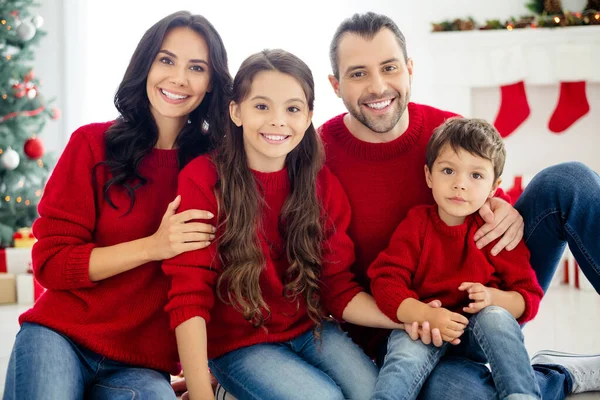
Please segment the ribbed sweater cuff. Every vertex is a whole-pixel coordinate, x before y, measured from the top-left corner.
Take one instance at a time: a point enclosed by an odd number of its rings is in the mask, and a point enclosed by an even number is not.
[[[204,308],[200,306],[186,306],[184,307],[179,307],[174,309],[169,312],[171,329],[174,330],[180,325],[184,322],[190,319],[195,317],[199,317],[203,318],[206,322],[207,325],[210,320],[210,315],[208,311]]]
[[[393,321],[397,323],[404,323],[398,320],[397,315],[398,309],[402,302],[407,298],[414,298],[418,299],[417,295],[409,291],[404,291],[397,289],[378,291],[378,299],[376,296],[376,302],[381,311]]]
[[[530,292],[522,288],[513,288],[512,290],[516,291],[522,295],[525,303],[525,309],[521,317],[517,319],[517,323],[521,324],[525,323],[533,319],[536,315],[538,311],[539,307],[539,302],[532,296]]]
[[[89,279],[89,271],[91,252],[96,247],[94,243],[87,244],[73,247],[69,254],[67,261],[64,266],[63,274],[68,285],[73,288],[87,288],[95,286],[97,284]]]
[[[362,287],[357,286],[352,289],[345,292],[330,301],[329,311],[336,320],[341,321],[343,313],[346,308],[351,300],[359,293],[363,291]]]

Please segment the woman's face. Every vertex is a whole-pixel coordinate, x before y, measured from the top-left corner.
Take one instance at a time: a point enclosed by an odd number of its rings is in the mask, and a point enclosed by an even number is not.
[[[191,111],[197,108],[204,98],[205,94],[211,90],[211,72],[208,46],[202,35],[187,27],[176,27],[169,31],[164,38],[162,45],[152,64],[148,75],[146,88],[150,104],[150,110],[158,126],[170,125],[174,122],[184,125]]]

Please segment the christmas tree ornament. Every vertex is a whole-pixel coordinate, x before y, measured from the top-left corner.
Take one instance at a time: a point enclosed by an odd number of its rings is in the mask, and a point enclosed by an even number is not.
[[[34,137],[29,139],[25,143],[24,148],[24,152],[28,158],[35,160],[40,158],[44,155],[45,151],[45,147],[43,143],[40,139]]]
[[[61,114],[61,112],[59,108],[55,107],[54,106],[51,110],[51,119],[53,120],[57,120],[60,118]]]
[[[499,111],[494,121],[494,125],[504,139],[514,132],[530,115],[530,110],[527,98],[524,82],[520,81],[517,83],[501,86],[501,103]]]
[[[16,151],[9,147],[9,148],[4,151],[0,157],[0,165],[5,169],[11,171],[17,168],[20,162],[20,156]]]
[[[562,133],[578,120],[589,112],[590,108],[587,98],[586,91],[586,81],[578,81],[576,82],[561,82],[558,102],[549,121],[548,126],[549,130],[554,133]]]
[[[44,19],[42,16],[38,15],[32,17],[32,22],[34,26],[38,29],[42,27],[44,23]]]
[[[23,21],[18,27],[19,28],[16,29],[17,35],[21,40],[25,42],[30,40],[35,36],[36,32],[36,28],[31,21]]]

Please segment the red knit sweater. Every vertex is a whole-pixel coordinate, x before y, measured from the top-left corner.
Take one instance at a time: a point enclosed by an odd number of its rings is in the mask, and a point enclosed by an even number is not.
[[[95,165],[105,159],[104,135],[111,122],[83,126],[72,135],[47,184],[39,206],[39,217],[32,228],[38,241],[33,248],[33,267],[36,278],[48,289],[30,310],[21,315],[19,323],[28,322],[41,324],[64,334],[77,343],[107,358],[126,363],[175,373],[179,370],[176,344],[164,307],[167,301],[168,281],[162,272],[159,262],[151,262],[107,279],[93,283],[89,278],[89,258],[93,248],[113,245],[149,236],[157,230],[168,204],[176,195],[177,176],[179,171],[176,150],[154,150],[141,161],[140,173],[148,179],[148,183],[135,191],[136,197],[134,208],[128,214],[129,199],[124,190],[111,187],[110,195],[118,210],[113,209],[104,199],[103,184],[111,177],[106,167],[99,167],[93,177],[92,172]]]
[[[300,297],[299,306],[283,296],[283,277],[290,264],[282,253],[284,244],[278,228],[278,222],[281,209],[290,192],[290,184],[286,169],[272,173],[253,172],[266,203],[262,220],[262,233],[257,233],[266,261],[266,266],[261,275],[260,282],[263,298],[270,308],[271,313],[261,328],[255,328],[233,307],[220,301],[215,295],[216,281],[222,267],[216,254],[216,240],[206,249],[184,253],[172,259],[163,262],[163,270],[172,279],[167,308],[173,329],[190,318],[198,316],[207,320],[208,358],[214,358],[233,350],[255,344],[269,342],[280,342],[292,339],[312,328],[314,324],[307,315],[305,302]],[[327,219],[325,227],[326,239],[323,248],[323,264],[321,278],[321,299],[326,310],[339,319],[348,303],[362,289],[354,280],[349,267],[354,259],[353,245],[346,232],[350,219],[350,206],[338,181],[326,167],[319,173],[317,193]],[[217,215],[217,202],[214,191],[218,176],[214,165],[208,157],[202,156],[192,161],[180,174],[178,191],[182,196],[181,211],[193,208],[207,210]]]
[[[475,233],[484,222],[478,214],[467,216],[463,224],[451,227],[440,219],[436,205],[415,206],[396,229],[386,250],[380,253],[368,270],[372,292],[380,309],[393,320],[397,321],[397,310],[403,300],[410,297],[426,302],[436,299],[441,301],[444,307],[456,312],[463,313],[462,308],[469,305],[468,292],[457,290],[462,282],[477,282],[486,286],[520,293],[525,301],[525,311],[519,319],[520,324],[529,321],[536,315],[543,292],[529,263],[529,252],[522,240],[513,251],[502,251],[495,257],[489,253],[497,241],[491,243],[481,250],[477,248],[473,239]]]
[[[369,143],[360,140],[351,134],[343,122],[344,113],[328,121],[319,128],[327,152],[326,164],[340,181],[349,199],[352,211],[352,218],[349,229],[349,234],[355,245],[356,261],[352,267],[358,281],[367,289],[371,286],[367,274],[367,269],[381,251],[385,249],[395,229],[411,208],[421,204],[434,204],[431,191],[426,184],[424,172],[426,146],[434,130],[446,120],[457,114],[410,102],[407,109],[410,117],[407,131],[396,139],[387,143]],[[345,327],[354,339],[371,355],[375,353],[378,340],[383,337],[384,333],[374,334],[376,330],[347,324]],[[503,191],[499,188],[496,195],[505,198]]]

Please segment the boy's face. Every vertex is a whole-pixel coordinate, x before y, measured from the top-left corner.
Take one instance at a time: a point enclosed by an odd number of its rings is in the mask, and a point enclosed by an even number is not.
[[[328,78],[337,96],[341,97],[349,113],[355,118],[372,131],[381,134],[387,133],[395,127],[406,110],[410,97],[410,90],[413,67],[412,60],[405,62],[403,50],[398,43],[396,36],[389,29],[383,28],[371,39],[366,39],[356,34],[346,32],[341,38],[338,48],[338,58],[339,80],[332,75]]]
[[[434,199],[438,206],[438,211],[441,219],[451,226],[463,223],[465,217],[479,210],[488,198],[492,197],[501,181],[500,179],[494,179],[494,168],[491,161],[477,156],[461,149],[456,152],[447,144],[441,150],[430,171],[425,165],[425,172],[427,184],[432,190]]]

